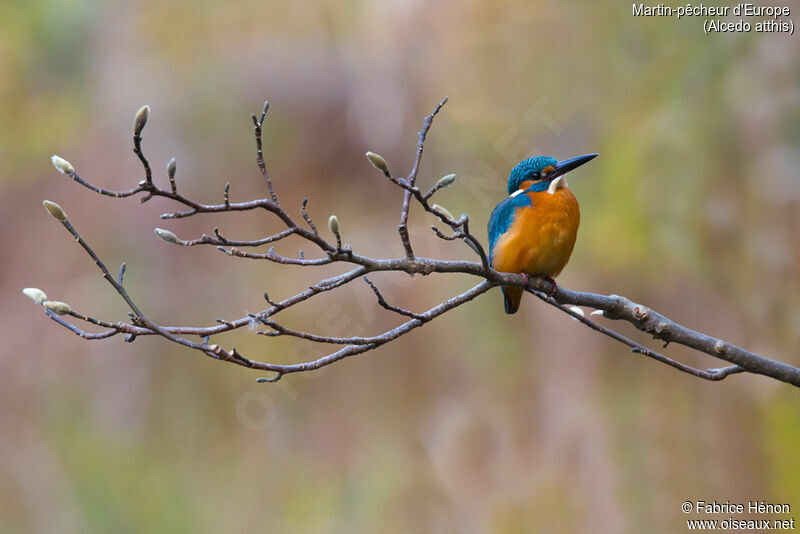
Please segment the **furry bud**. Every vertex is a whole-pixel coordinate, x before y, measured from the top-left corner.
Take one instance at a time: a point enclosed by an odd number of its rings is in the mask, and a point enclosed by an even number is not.
[[[437,204],[433,204],[431,207],[432,209],[440,214],[444,215],[446,217],[451,220],[455,220],[455,218],[448,210],[441,206]]]
[[[453,184],[456,178],[456,174],[449,174],[437,180],[436,186],[439,188],[445,188]]]
[[[369,160],[373,166],[385,173],[389,173],[388,165],[386,161],[383,157],[378,154],[377,154],[370,151],[366,152],[366,156]]]
[[[159,228],[155,228],[154,233],[163,241],[167,243],[173,244],[182,245],[181,240],[171,231]]]
[[[59,221],[64,222],[68,219],[63,209],[57,204],[48,200],[44,200],[43,203],[44,206],[51,215]]]
[[[55,154],[51,156],[51,161],[53,165],[60,173],[65,174],[70,174],[74,172],[73,166],[66,160]]]
[[[38,304],[42,304],[47,298],[45,293],[41,290],[37,288],[24,288],[21,292]]]
[[[331,232],[335,235],[340,235],[340,224],[338,219],[336,215],[331,215],[328,221],[328,225]]]
[[[174,157],[169,162],[167,166],[167,172],[170,179],[173,179],[175,175],[176,171],[177,163]]]
[[[145,105],[137,111],[135,116],[134,129],[134,135],[140,135],[147,122],[149,118],[150,113],[150,109],[149,105]]]
[[[68,303],[57,301],[44,301],[43,305],[46,309],[55,313],[58,315],[64,315],[70,313],[72,310]]]

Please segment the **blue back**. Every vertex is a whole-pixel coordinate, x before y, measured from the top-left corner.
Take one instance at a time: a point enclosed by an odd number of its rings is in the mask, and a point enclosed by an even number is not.
[[[520,194],[505,199],[497,205],[490,216],[488,225],[490,262],[493,257],[495,245],[501,236],[507,232],[513,222],[515,214],[517,208],[523,207],[531,205],[531,200],[526,192],[537,190],[533,188],[540,184],[535,184],[524,192]]]

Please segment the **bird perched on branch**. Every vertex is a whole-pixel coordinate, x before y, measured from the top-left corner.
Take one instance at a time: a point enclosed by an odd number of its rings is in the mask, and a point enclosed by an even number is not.
[[[508,179],[508,197],[497,205],[491,215],[488,224],[491,266],[499,272],[521,273],[527,280],[528,276],[543,277],[555,284],[554,278],[562,271],[569,259],[575,243],[580,217],[578,202],[567,186],[565,174],[593,159],[599,154],[587,154],[561,161],[549,156],[537,156],[528,158],[519,163],[511,172]],[[514,314],[519,307],[523,290],[515,287],[502,287],[506,314]]]

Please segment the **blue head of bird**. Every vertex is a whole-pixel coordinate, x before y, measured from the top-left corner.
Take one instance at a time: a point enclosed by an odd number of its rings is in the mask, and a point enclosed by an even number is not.
[[[565,183],[563,177],[566,173],[595,158],[598,154],[588,154],[560,161],[550,156],[543,155],[530,157],[522,161],[513,168],[508,179],[508,192],[510,196],[520,190],[525,182],[534,182],[526,185],[534,191],[543,191],[553,187],[560,187]]]

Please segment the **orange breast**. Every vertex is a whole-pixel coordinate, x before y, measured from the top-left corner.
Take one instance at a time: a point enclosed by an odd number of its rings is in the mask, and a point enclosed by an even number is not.
[[[531,206],[517,208],[514,221],[509,229],[499,240],[495,248],[493,263],[495,269],[502,272],[527,273],[534,276],[555,278],[567,264],[574,246],[580,219],[579,204],[570,190],[564,186],[551,195],[548,191],[527,193],[532,202]]]

